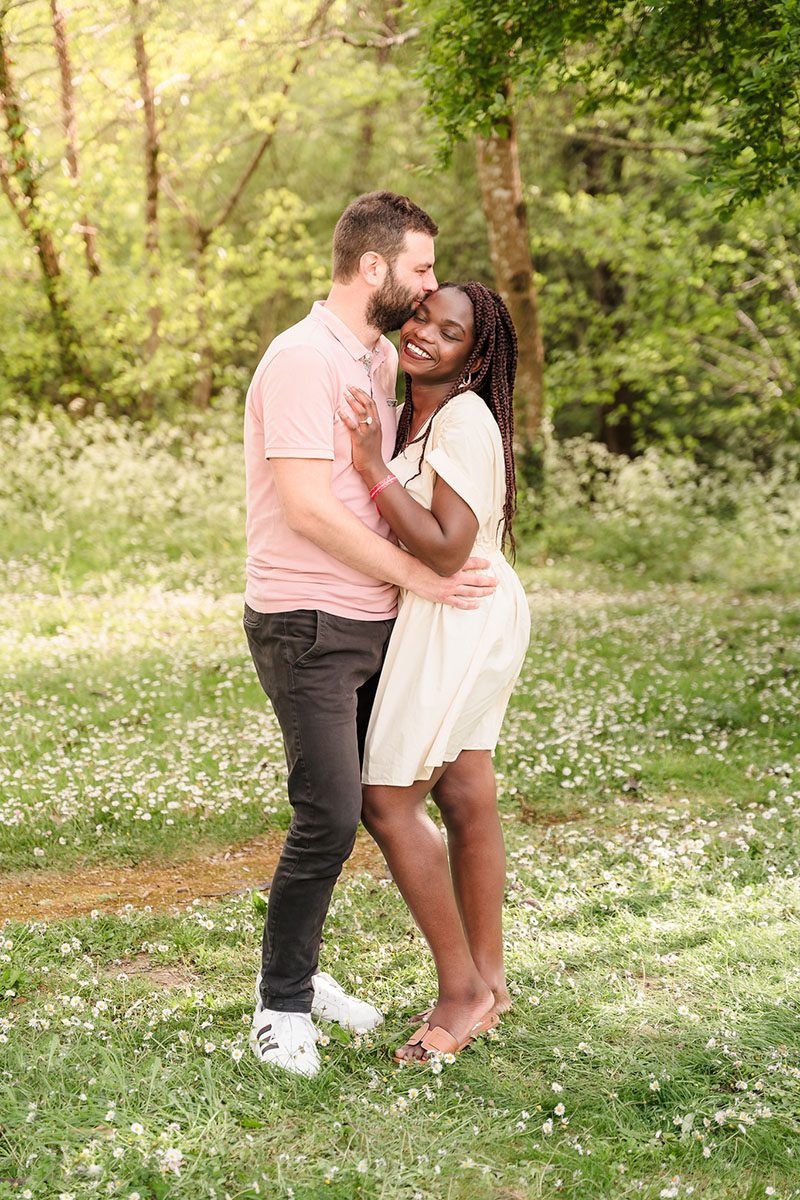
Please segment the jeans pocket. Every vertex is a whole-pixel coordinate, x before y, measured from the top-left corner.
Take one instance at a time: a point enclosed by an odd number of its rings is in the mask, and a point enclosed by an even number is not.
[[[299,610],[286,614],[284,621],[284,639],[289,661],[293,668],[301,667],[317,658],[323,651],[323,640],[325,629],[325,614],[316,610]]]
[[[259,613],[252,609],[245,602],[242,621],[245,629],[255,629],[259,627],[262,618],[264,614]]]

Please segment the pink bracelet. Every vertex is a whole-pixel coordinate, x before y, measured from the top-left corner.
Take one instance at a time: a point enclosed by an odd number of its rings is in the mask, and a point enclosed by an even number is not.
[[[392,474],[389,474],[370,489],[369,496],[373,500],[383,491],[392,484],[398,481],[396,476]]]

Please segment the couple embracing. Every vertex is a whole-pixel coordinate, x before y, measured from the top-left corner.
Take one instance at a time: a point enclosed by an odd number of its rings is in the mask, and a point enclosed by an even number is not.
[[[349,995],[318,966],[322,929],[335,883],[354,844],[359,819],[371,833],[433,954],[439,994],[417,1029],[395,1052],[396,1062],[423,1061],[432,1053],[457,1052],[495,1025],[510,1003],[503,967],[502,912],[506,862],[491,761],[505,710],[528,644],[529,618],[524,592],[506,557],[515,505],[512,398],[516,359],[515,331],[502,299],[479,283],[437,285],[434,269],[435,222],[407,197],[377,191],[358,198],[341,214],[333,238],[333,282],[327,300],[272,342],[257,369],[247,396],[245,423],[248,552],[244,626],[258,677],[276,713],[284,737],[292,821],[270,890],[250,1042],[259,1060],[310,1077],[321,1069],[314,1016],[357,1030],[374,1029],[384,1018],[370,1003]],[[384,334],[398,328],[406,391],[398,421],[395,406],[398,353]],[[425,808],[431,793],[448,832],[447,848]]]

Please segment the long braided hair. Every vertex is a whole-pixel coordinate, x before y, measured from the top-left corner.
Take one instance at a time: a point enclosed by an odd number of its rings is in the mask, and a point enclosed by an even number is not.
[[[467,378],[473,374],[468,388],[482,397],[497,423],[503,444],[506,490],[503,514],[502,546],[510,545],[512,560],[517,550],[512,528],[516,507],[516,487],[513,445],[513,391],[517,362],[517,337],[511,317],[500,295],[478,282],[473,281],[462,284],[445,282],[438,289],[455,288],[465,294],[473,305],[475,341],[464,371]],[[401,453],[410,443],[410,431],[414,412],[411,377],[406,373],[405,386],[405,402],[399,419],[394,455]],[[434,412],[433,417],[458,393],[467,390],[462,378],[454,383]],[[423,439],[419,458],[421,465],[433,424],[433,418],[427,424],[424,435],[420,434],[413,442]],[[478,359],[483,359],[479,368],[474,366]]]

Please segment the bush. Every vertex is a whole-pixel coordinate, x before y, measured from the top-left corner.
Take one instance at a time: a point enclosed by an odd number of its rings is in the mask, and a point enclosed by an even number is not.
[[[188,571],[200,566],[215,573],[235,571],[240,577],[243,557],[244,496],[240,417],[230,405],[176,424],[159,424],[153,428],[96,414],[76,422],[61,412],[33,420],[1,419],[0,428],[7,464],[0,480],[0,554],[7,559],[46,559],[59,571],[78,578],[113,569],[130,576],[150,565],[182,561]]]
[[[244,491],[240,414],[233,400],[215,410],[151,427],[96,414],[76,422],[61,412],[48,419],[0,419],[6,464],[0,483],[0,559],[34,562],[53,578],[82,582],[109,577],[182,585],[197,579],[233,591],[242,585],[244,556]],[[691,459],[651,450],[631,461],[584,437],[559,443],[549,438],[536,485],[520,482],[520,510],[515,529],[521,560],[566,557],[660,582],[706,582],[747,589],[790,588],[800,573],[800,448],[786,448],[767,471],[736,457],[720,458],[712,470]]]
[[[711,470],[690,459],[650,449],[634,460],[611,454],[602,444],[581,437],[560,443],[550,439],[547,444],[543,487],[539,493],[527,488],[521,494],[519,534],[542,557],[568,555],[619,569],[627,569],[657,581],[717,582],[753,590],[768,586],[790,586],[800,567],[800,447],[790,446],[781,451],[768,471],[736,457],[720,457]]]

